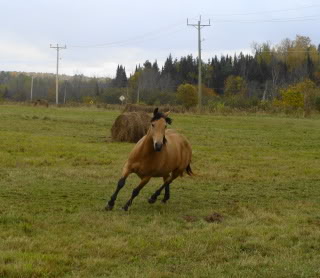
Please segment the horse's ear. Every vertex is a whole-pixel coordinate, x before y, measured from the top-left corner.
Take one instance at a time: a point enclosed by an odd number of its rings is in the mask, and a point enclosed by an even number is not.
[[[158,108],[155,108],[154,112],[153,113],[155,116],[158,112]]]
[[[167,119],[168,115],[169,117],[170,111],[166,112],[164,114]]]

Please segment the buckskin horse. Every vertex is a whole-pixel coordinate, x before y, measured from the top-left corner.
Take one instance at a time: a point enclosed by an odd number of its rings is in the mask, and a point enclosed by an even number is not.
[[[149,182],[152,177],[162,177],[164,182],[162,186],[148,199],[150,204],[155,202],[164,188],[165,192],[163,200],[164,203],[168,201],[170,197],[170,184],[179,176],[183,176],[184,172],[191,176],[193,173],[190,166],[192,154],[191,146],[187,139],[182,135],[173,130],[167,128],[167,124],[171,124],[172,120],[168,117],[169,113],[160,113],[157,107],[153,113],[153,117],[151,120],[151,124],[146,135],[139,140],[131,152],[123,168],[121,177],[114,192],[106,206],[106,210],[112,210],[119,192],[124,187],[127,177],[132,173],[137,174],[141,180],[139,185],[133,191],[131,197],[123,207],[126,212],[131,205],[134,199],[139,193],[142,188]]]

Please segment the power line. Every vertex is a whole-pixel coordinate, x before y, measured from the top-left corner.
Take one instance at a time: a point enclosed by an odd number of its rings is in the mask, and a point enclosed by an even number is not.
[[[155,35],[148,38],[144,38],[138,39],[137,40],[123,43],[118,43],[120,44],[110,46],[100,47],[101,48],[115,47],[115,46],[119,47],[128,45],[133,43],[137,44],[148,41],[152,41],[165,36],[167,37],[175,34],[180,32],[185,29],[186,29],[185,25],[184,27],[180,28],[177,30],[171,31],[164,34],[153,34]]]
[[[171,24],[137,36],[122,40],[108,42],[95,44],[71,45],[68,47],[77,48],[106,48],[127,45],[131,43],[138,43],[142,42],[156,39],[163,36],[170,35],[171,32],[167,33],[169,28],[170,32],[172,27],[177,27],[183,24],[180,20],[177,23]],[[320,19],[319,15],[310,15],[312,16],[307,16],[283,18],[265,19],[216,19],[211,22],[218,23],[242,23],[246,24],[257,23],[279,23],[292,22],[311,21]],[[320,5],[310,5],[297,8],[293,8],[277,10],[261,11],[243,13],[225,14],[219,14],[211,15],[209,16],[219,17],[223,16],[228,17],[235,16],[254,15],[263,14],[292,11],[304,9],[308,9],[316,7],[320,7]]]
[[[201,77],[201,69],[202,65],[201,58],[201,29],[207,26],[211,26],[210,21],[210,19],[208,24],[201,24],[201,15],[199,20],[198,20],[197,24],[189,24],[188,18],[187,21],[187,26],[191,26],[195,27],[198,31],[198,92],[199,112],[201,112],[202,108],[202,99],[201,84],[202,82]]]
[[[168,30],[172,32],[172,27],[177,27],[185,24],[180,21],[173,24],[168,25],[140,35],[126,39],[117,41],[113,41],[109,42],[96,44],[78,45],[71,45],[68,47],[79,48],[101,48],[117,46],[125,45],[136,41],[140,41],[142,40],[144,41],[151,37],[151,40],[154,36],[158,37],[168,34]],[[162,35],[161,32],[166,32]]]
[[[320,7],[320,4],[314,4],[316,5],[311,5],[294,8],[282,9],[277,10],[261,11],[256,11],[243,13],[217,14],[205,14],[205,16],[215,17],[234,16],[241,16],[250,15],[265,14],[276,13],[280,13],[284,12],[300,10],[304,9],[308,9],[318,7]]]
[[[292,22],[297,22],[306,21],[319,20],[320,18],[320,16],[318,15],[314,15],[310,16],[306,16],[289,18],[281,18],[267,19],[255,20],[257,19],[247,20],[229,19],[213,20],[214,23],[262,23],[264,22],[269,23],[273,23]]]
[[[56,74],[56,103],[58,106],[58,94],[59,88],[58,79],[59,63],[59,53],[60,49],[65,49],[67,48],[65,44],[65,46],[59,46],[58,44],[55,46],[54,46],[50,44],[50,48],[53,48],[57,50],[57,57]]]

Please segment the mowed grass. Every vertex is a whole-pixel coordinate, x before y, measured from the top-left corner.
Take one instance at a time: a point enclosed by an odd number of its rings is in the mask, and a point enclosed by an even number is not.
[[[320,118],[300,119],[272,116],[229,116],[173,114],[173,127],[187,136],[193,147],[193,170],[197,176],[180,178],[174,181],[171,188],[171,198],[167,204],[158,203],[151,205],[146,201],[161,184],[162,179],[154,179],[141,191],[128,212],[120,210],[139,180],[132,175],[118,197],[114,210],[110,212],[104,210],[105,203],[115,189],[124,162],[133,146],[128,143],[114,143],[109,140],[111,125],[119,112],[87,108],[48,108],[2,105],[0,109],[0,277],[224,277],[320,277]],[[218,214],[221,221],[209,223],[203,218],[214,213]]]

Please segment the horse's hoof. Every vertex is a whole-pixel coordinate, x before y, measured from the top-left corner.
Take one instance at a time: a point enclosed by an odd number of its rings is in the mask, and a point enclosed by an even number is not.
[[[166,204],[168,200],[163,199],[162,202],[162,203]]]
[[[156,202],[156,199],[149,198],[151,199],[148,200],[149,204],[152,204]]]
[[[125,205],[122,209],[125,211],[128,211],[128,207],[126,206]]]
[[[105,207],[106,212],[107,211],[111,211],[113,208],[113,206],[107,205]]]

